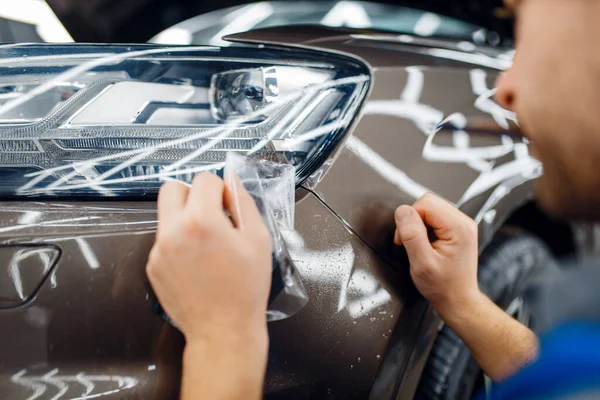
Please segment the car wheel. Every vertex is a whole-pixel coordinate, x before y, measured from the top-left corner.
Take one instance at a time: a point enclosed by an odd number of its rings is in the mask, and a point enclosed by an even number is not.
[[[528,284],[542,273],[558,269],[558,265],[552,254],[543,242],[535,236],[516,230],[511,231],[507,229],[499,234],[488,248],[481,254],[478,274],[481,289],[497,304],[524,324],[529,325],[529,316],[521,297]],[[469,400],[472,395],[483,387],[487,379],[463,342],[452,330],[444,326],[435,342],[421,379],[415,398],[421,400]]]

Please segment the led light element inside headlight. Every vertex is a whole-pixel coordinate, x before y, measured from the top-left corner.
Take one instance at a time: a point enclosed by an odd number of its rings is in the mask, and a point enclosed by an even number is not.
[[[309,85],[321,84],[334,79],[335,71],[282,66],[263,68],[257,68],[244,70],[230,71],[213,75],[210,89],[211,111],[214,118],[223,121],[244,116],[252,112],[261,110],[267,105],[275,102],[279,99],[294,95],[294,93],[306,89]]]
[[[303,179],[319,164],[347,129],[365,96],[369,81],[367,69],[355,61],[311,52],[250,48],[177,48],[71,45],[67,46],[31,45],[0,49],[0,195],[4,197],[23,196],[134,196],[155,195],[162,181],[169,178],[191,180],[196,172],[221,170],[227,151],[293,164],[298,169],[297,180]]]

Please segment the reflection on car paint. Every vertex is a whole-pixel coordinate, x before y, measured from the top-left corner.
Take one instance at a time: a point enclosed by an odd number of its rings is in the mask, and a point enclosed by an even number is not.
[[[18,223],[22,225],[29,225],[34,224],[40,220],[43,214],[39,211],[26,211],[18,218]]]
[[[530,156],[526,143],[516,143],[506,135],[501,136],[502,145],[470,148],[465,115],[461,113],[453,113],[443,120],[443,112],[419,101],[424,87],[424,74],[420,67],[406,67],[407,81],[399,100],[369,100],[365,107],[365,114],[383,114],[411,120],[427,137],[423,150],[423,158],[430,161],[450,163],[464,163],[481,174],[463,194],[457,203],[458,207],[495,186],[500,185],[492,195],[493,199],[488,201],[475,217],[479,224],[486,212],[490,211],[491,204],[496,204],[515,187],[541,176],[541,163]],[[414,198],[418,198],[430,190],[420,185],[371,149],[357,138],[352,137],[346,143],[347,147],[389,181]],[[496,89],[487,88],[487,73],[480,69],[472,69],[469,73],[473,93],[478,96],[474,102],[474,106],[481,111],[490,115],[499,126],[507,130],[510,128],[509,121],[517,123],[516,114],[503,108],[492,99]],[[453,147],[437,146],[433,142],[442,125],[450,121],[456,128],[453,132]],[[515,160],[494,167],[493,161],[512,152],[515,156]]]
[[[522,177],[521,183],[538,178],[542,173],[541,162],[528,156],[518,158],[515,160],[500,166],[488,172],[482,172],[480,176],[474,181],[459,201],[459,205],[463,204],[497,185],[502,183],[515,177]],[[507,194],[508,192],[503,193]]]
[[[230,46],[231,42],[222,39],[224,36],[257,28],[264,28],[282,25],[302,24],[380,30],[418,35],[422,37],[439,36],[449,36],[482,44],[488,41],[494,45],[499,44],[500,39],[497,33],[448,17],[429,12],[382,3],[373,2],[341,0],[342,1],[302,1],[292,4],[282,1],[264,1],[241,6],[236,6],[201,15],[182,22],[161,32],[151,39],[151,43],[188,45],[193,44],[206,44],[224,46]]]
[[[504,70],[508,68],[512,65],[512,62],[482,54],[473,54],[462,51],[458,51],[438,48],[433,48],[431,49],[424,49],[423,52],[428,55],[439,58],[443,58],[455,61],[458,61],[486,67],[498,70]]]
[[[372,26],[371,18],[361,3],[353,1],[339,1],[330,9],[321,20],[320,23],[327,26],[344,26],[352,28],[368,28]],[[231,31],[228,33],[232,33],[236,31]]]
[[[364,111],[366,115],[390,115],[395,117],[408,119],[413,121],[420,130],[426,135],[431,134],[442,120],[444,115],[443,112],[420,102],[421,95],[424,87],[425,79],[422,68],[418,67],[408,67],[405,69],[408,74],[406,86],[398,100],[371,100],[367,101]]]
[[[233,32],[240,32],[249,30],[272,15],[274,10],[272,5],[267,2],[259,2],[261,3],[251,4],[235,12],[236,16],[227,24],[215,34],[207,44],[218,46],[229,46],[231,43],[222,39],[223,36]],[[191,44],[192,35],[189,35],[190,43],[185,44]]]
[[[101,265],[94,249],[89,243],[89,239],[96,236],[109,237],[113,235],[122,235],[123,230],[128,231],[130,235],[143,234],[154,231],[157,223],[156,216],[153,209],[128,208],[119,206],[113,207],[89,206],[78,205],[76,212],[87,216],[69,218],[47,219],[52,216],[72,214],[72,205],[66,204],[34,203],[17,203],[13,206],[7,207],[1,211],[6,215],[13,213],[20,215],[13,222],[0,227],[0,233],[9,238],[17,232],[22,232],[26,236],[33,235],[35,243],[59,244],[66,241],[74,241],[86,265],[91,269],[98,269]],[[31,247],[15,253],[9,264],[10,277],[22,300],[26,300],[23,291],[23,285],[21,281],[20,263],[32,256],[39,256],[44,267],[44,274],[52,266],[55,260],[48,251],[42,248]],[[44,233],[54,231],[58,228],[79,229],[90,228],[90,233],[61,237],[45,237]],[[124,219],[116,222],[112,217],[113,213],[134,213],[138,215],[140,220],[130,220]],[[49,277],[50,287],[54,289],[58,287],[57,270],[53,270]],[[5,223],[11,219],[3,217],[0,220]],[[100,229],[109,231],[103,233]]]
[[[424,13],[417,22],[414,27],[414,33],[420,36],[431,36],[435,34],[439,27],[442,22],[441,18],[437,14],[429,13]]]
[[[526,182],[533,180],[541,176],[543,172],[540,164],[537,165],[531,165],[531,168],[526,168],[522,173],[507,179],[498,185],[491,194],[485,203],[474,218],[474,219],[479,225],[483,220],[490,226],[494,221],[496,214],[495,206],[514,189],[522,185]],[[491,235],[483,240],[491,240]],[[491,230],[487,234],[492,235]]]
[[[8,263],[8,277],[12,282],[12,288],[8,287],[8,293],[0,292],[0,297],[9,300],[9,306],[14,307],[29,299],[35,290],[55,263],[59,255],[58,248],[46,246],[27,247],[19,246],[8,246],[1,249],[8,254],[13,253]],[[35,267],[41,269],[38,273],[34,275]],[[25,274],[25,278],[22,277],[22,272]],[[14,298],[15,293],[18,299]]]
[[[88,216],[86,217],[68,218],[64,219],[44,221],[18,225],[8,226],[0,228],[0,233],[3,233],[15,231],[33,227],[48,226],[60,227],[61,226],[68,226],[76,222],[82,221],[86,221],[95,220],[101,217],[93,216]]]
[[[529,156],[527,144],[515,143],[506,135],[501,136],[502,144],[495,146],[469,148],[470,136],[466,129],[466,117],[461,113],[454,113],[443,119],[444,113],[420,101],[425,79],[422,67],[406,67],[407,81],[399,100],[369,100],[365,107],[365,115],[388,115],[411,120],[427,138],[423,150],[423,158],[430,161],[450,163],[464,163],[481,174],[464,193],[457,203],[459,207],[476,196],[501,183],[518,175],[520,183],[537,178],[541,175],[540,163]],[[383,177],[406,193],[417,199],[430,190],[422,186],[355,137],[350,137],[345,146],[374,169]],[[476,108],[490,115],[503,129],[509,129],[509,121],[517,122],[515,114],[503,108],[492,99],[496,89],[489,89],[486,82],[487,76],[486,72],[480,69],[472,69],[469,74],[473,93],[478,96],[473,104]],[[433,141],[440,130],[439,126],[450,121],[456,128],[452,133],[454,147],[436,146]],[[495,168],[492,161],[512,152],[515,154],[515,160],[501,165]],[[495,193],[495,203],[499,201],[498,196],[509,193],[501,189]],[[479,211],[476,221],[481,222],[483,214],[490,209]]]
[[[486,113],[490,114],[498,125],[506,130],[509,130],[509,121],[511,121],[518,124],[516,113],[508,110],[504,108],[494,101],[493,96],[496,94],[497,88],[488,88],[487,83],[487,73],[481,69],[473,69],[469,72],[472,89],[474,94],[479,96],[474,103],[475,107]]]
[[[51,258],[46,249],[29,249],[27,250],[20,250],[15,254],[10,262],[9,267],[10,276],[21,300],[25,300],[25,296],[23,290],[23,282],[21,281],[20,264],[23,260],[33,256],[38,256],[44,266],[44,275],[52,265]]]
[[[416,199],[431,191],[410,178],[407,174],[384,158],[356,137],[351,136],[346,143],[346,148],[351,151],[367,165],[373,169],[383,178],[404,192]]]
[[[94,252],[89,244],[85,239],[81,237],[77,237],[75,240],[79,246],[81,250],[82,254],[88,265],[91,269],[95,269],[99,268],[100,264]]]
[[[41,398],[47,398],[53,400],[62,400],[67,393],[72,392],[69,398],[71,400],[81,400],[99,398],[119,393],[134,388],[139,382],[134,378],[129,376],[107,375],[88,375],[82,372],[77,374],[63,375],[59,374],[58,367],[43,375],[35,375],[28,373],[28,369],[23,369],[12,376],[11,381],[16,384],[31,390],[34,393],[26,400],[35,400]],[[81,394],[75,395],[76,391]]]
[[[451,163],[464,163],[474,169],[481,171],[489,170],[493,166],[487,161],[499,158],[508,154],[514,150],[515,143],[507,136],[503,135],[498,137],[502,140],[501,145],[469,148],[470,140],[470,136],[467,131],[466,118],[463,113],[453,113],[439,124],[444,125],[450,122],[454,127],[452,134],[453,146],[439,146],[433,143],[439,130],[435,130],[430,133],[423,148],[422,154],[424,158],[429,161],[433,161]]]
[[[369,42],[384,42],[414,45],[414,49],[402,49],[406,51],[411,50],[415,52],[428,55],[433,57],[468,63],[501,71],[511,67],[513,62],[512,57],[513,52],[508,52],[498,55],[496,50],[493,55],[488,55],[483,48],[479,48],[471,43],[465,46],[465,42],[459,42],[436,39],[423,38],[416,36],[406,34],[396,35],[372,34],[374,35],[362,34],[352,34],[352,38],[363,40]]]

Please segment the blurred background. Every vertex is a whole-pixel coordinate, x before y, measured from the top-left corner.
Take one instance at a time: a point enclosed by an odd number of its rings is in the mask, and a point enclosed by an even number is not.
[[[512,45],[512,20],[501,11],[502,0],[379,0],[375,2],[349,1],[303,1],[281,0],[274,2],[252,2],[240,0],[47,0],[0,0],[0,42],[75,41],[81,42],[120,43],[139,43],[151,40],[162,43],[187,44],[221,39],[215,35],[261,27],[297,23],[320,23],[332,26],[346,26],[365,29],[379,29],[428,36],[468,38],[480,44],[508,47]],[[163,31],[187,20],[206,15],[183,24],[165,35]]]

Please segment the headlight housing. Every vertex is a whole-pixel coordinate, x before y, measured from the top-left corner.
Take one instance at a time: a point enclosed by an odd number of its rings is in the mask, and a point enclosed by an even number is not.
[[[25,45],[0,49],[0,197],[39,196],[66,196],[73,198],[105,196],[134,197],[155,195],[162,181],[171,178],[190,181],[195,173],[202,171],[218,172],[222,168],[227,151],[293,164],[297,170],[297,183],[309,175],[321,162],[349,126],[366,94],[369,82],[368,70],[358,62],[341,57],[307,51],[245,47],[228,48],[188,47],[57,45]]]

